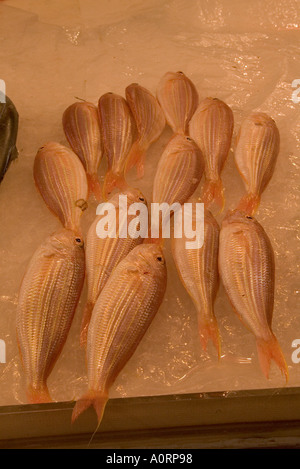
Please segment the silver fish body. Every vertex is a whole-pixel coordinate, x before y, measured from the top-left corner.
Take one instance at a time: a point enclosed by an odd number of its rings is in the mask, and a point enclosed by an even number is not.
[[[156,204],[161,204],[165,203],[170,206],[173,204],[183,204],[191,197],[197,188],[202,177],[204,167],[202,154],[200,150],[190,137],[178,134],[172,137],[165,149],[159,161],[154,180],[152,201]],[[161,226],[156,226],[155,229],[160,231],[164,221],[163,219]]]
[[[131,190],[116,194],[108,200],[107,204],[104,205],[103,212],[106,213],[106,206],[111,205],[115,208],[116,221],[116,225],[111,227],[112,231],[104,233],[107,237],[101,237],[97,231],[100,221],[104,219],[104,215],[97,215],[90,227],[87,234],[86,245],[86,274],[88,291],[87,296],[87,301],[83,317],[81,329],[81,345],[85,347],[88,328],[93,308],[100,293],[114,269],[119,263],[133,248],[143,242],[143,236],[132,237],[128,231],[130,227],[136,218],[136,214],[130,213],[130,207],[134,204],[142,204],[147,206],[146,200],[142,193],[137,189],[129,189]],[[126,202],[126,207],[121,206],[120,197],[127,197]]]
[[[188,135],[188,125],[193,115],[197,108],[199,99],[197,89],[193,83],[183,72],[179,71],[180,72],[167,72],[160,81],[157,88],[157,98],[164,112],[167,122],[175,134]]]
[[[64,111],[62,121],[65,134],[70,145],[73,150],[79,157],[86,171],[89,185],[89,192],[94,194],[97,200],[101,200],[102,193],[98,175],[98,170],[102,157],[102,144],[98,112],[97,106],[91,103],[83,101],[74,103]]]
[[[219,285],[218,261],[219,239],[219,233],[220,229],[218,223],[209,211],[205,209],[204,214],[204,241],[202,247],[197,247],[189,248],[187,243],[191,241],[184,235],[178,238],[172,237],[172,253],[179,276],[183,284],[194,303],[197,312],[199,335],[202,347],[206,351],[208,340],[211,339],[220,357],[221,351],[219,331],[214,311],[214,305]],[[192,223],[196,228],[196,202],[192,202]]]
[[[125,168],[128,156],[132,146],[134,137],[133,117],[126,101],[122,96],[110,92],[101,96],[98,103],[100,126],[103,144],[104,152],[107,158],[108,166],[108,171],[105,178],[103,191],[105,198],[117,187],[123,191],[128,188],[125,178]]]
[[[221,179],[221,174],[230,149],[233,131],[234,121],[232,110],[226,103],[216,98],[205,98],[200,104],[192,118],[189,127],[190,135],[201,149],[205,163],[205,175],[206,181],[203,189],[202,198],[204,203],[210,208],[215,203],[222,209],[224,205],[223,185]]]
[[[262,226],[252,217],[243,212],[236,210],[228,213],[222,224],[220,236],[219,257],[219,270],[222,281],[230,301],[235,311],[246,326],[255,335],[262,372],[268,377],[271,359],[275,361],[287,379],[288,371],[283,355],[277,340],[271,329],[274,304],[274,292],[275,272],[274,255],[271,243]]]
[[[253,112],[243,120],[238,136],[235,152],[235,162],[244,182],[246,190],[246,194],[241,200],[238,206],[239,210],[247,211],[250,215],[255,213],[259,205],[261,196],[270,181],[275,169],[276,163],[280,148],[280,134],[275,122],[271,117],[264,113],[258,112]]]
[[[166,290],[167,272],[162,249],[158,246],[151,244],[143,244],[134,248],[117,266],[99,296],[94,309],[88,333],[87,347],[88,391],[76,404],[73,413],[73,421],[90,406],[94,406],[100,424],[108,397],[109,389],[120,372],[133,354],[143,337],[161,304]]]
[[[83,242],[81,238],[73,232],[63,229],[49,237],[36,251],[29,264],[20,289],[17,313],[17,334],[19,347],[27,383],[27,398],[30,403],[38,403],[51,401],[47,385],[47,380],[66,341],[80,296],[84,280],[85,266]]]
[[[80,231],[80,225],[82,212],[87,209],[88,185],[85,171],[81,162],[75,153],[70,149],[56,142],[49,142],[39,149],[35,158],[34,165],[34,178],[36,186],[49,209],[58,217],[64,227],[76,231]]]
[[[130,170],[133,166],[136,166],[138,178],[142,178],[144,174],[144,163],[146,153],[151,144],[159,138],[165,127],[166,123],[164,114],[157,100],[150,91],[136,83],[133,83],[126,88],[126,99],[128,103],[135,121],[136,127],[138,132],[138,136],[131,149],[126,164],[125,173]]]

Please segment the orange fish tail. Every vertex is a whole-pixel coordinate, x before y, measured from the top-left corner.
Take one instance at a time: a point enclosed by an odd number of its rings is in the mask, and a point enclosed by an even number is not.
[[[98,426],[101,423],[106,405],[108,400],[108,393],[103,393],[92,391],[88,391],[88,393],[86,394],[76,402],[72,415],[72,423],[74,423],[82,413],[86,411],[89,407],[93,406],[97,415],[98,422]]]
[[[202,199],[204,203],[209,208],[216,205],[220,213],[223,211],[225,203],[224,190],[223,185],[221,179],[216,180],[206,180],[203,187]]]
[[[82,348],[86,348],[88,331],[94,305],[92,302],[87,302],[87,303],[84,310],[83,315],[81,326],[80,337],[80,345]]]
[[[249,193],[242,197],[238,205],[237,209],[241,211],[245,212],[250,215],[254,215],[258,208],[260,203],[260,196],[258,195]]]
[[[53,401],[50,395],[46,384],[36,387],[31,384],[30,383],[27,387],[27,391],[26,391],[28,403],[31,404],[39,404],[53,402]]]
[[[132,146],[132,147],[128,156],[125,171],[126,175],[128,171],[134,167],[136,167],[137,175],[139,179],[143,177],[144,175],[145,150],[142,147],[139,142],[140,141],[136,141]]]
[[[103,197],[106,201],[111,192],[115,189],[118,188],[121,190],[125,190],[129,188],[129,187],[125,179],[124,174],[117,174],[115,173],[111,170],[109,170],[106,175],[104,182],[103,191]]]
[[[287,383],[289,375],[288,369],[283,353],[279,344],[275,336],[272,334],[271,338],[268,340],[257,338],[257,347],[259,360],[261,368],[263,372],[267,379],[269,378],[269,374],[271,362],[273,359],[285,377]]]
[[[89,195],[94,194],[96,200],[100,202],[102,199],[102,190],[100,182],[97,174],[87,174],[88,185],[89,189]]]
[[[201,345],[204,351],[208,350],[207,349],[207,345],[209,340],[211,340],[213,344],[216,349],[218,356],[219,360],[221,356],[221,343],[218,325],[216,319],[214,318],[210,320],[204,319],[199,319],[198,324],[200,340]]]

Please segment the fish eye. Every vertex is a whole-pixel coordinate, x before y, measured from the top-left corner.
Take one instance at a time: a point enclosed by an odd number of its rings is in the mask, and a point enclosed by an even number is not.
[[[75,243],[78,245],[82,247],[84,243],[83,244],[83,240],[79,237],[78,237],[76,238],[75,239]]]

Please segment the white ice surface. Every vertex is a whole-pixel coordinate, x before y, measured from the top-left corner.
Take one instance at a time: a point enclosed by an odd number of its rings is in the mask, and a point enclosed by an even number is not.
[[[273,327],[285,354],[290,372],[289,386],[300,386],[300,365],[292,362],[292,340],[300,338],[299,289],[299,193],[300,105],[292,101],[292,80],[300,78],[299,31],[300,25],[299,2],[291,0],[251,0],[124,0],[8,0],[0,3],[0,78],[7,83],[7,93],[17,106],[20,114],[20,128],[18,140],[19,159],[10,169],[0,187],[0,339],[5,340],[7,348],[7,364],[0,364],[0,406],[25,402],[24,378],[16,344],[15,319],[19,286],[29,260],[39,244],[60,225],[45,206],[33,183],[32,166],[37,149],[48,140],[55,140],[66,144],[61,124],[63,110],[78,97],[97,103],[98,98],[108,90],[122,95],[128,83],[137,82],[155,92],[158,81],[165,72],[182,70],[194,81],[201,98],[215,96],[225,100],[234,110],[236,135],[243,116],[255,109],[267,112],[276,120],[281,134],[281,150],[274,176],[264,194],[257,216],[272,240],[276,256],[276,292]],[[266,380],[259,369],[254,338],[235,317],[221,287],[215,307],[222,339],[222,358],[219,363],[212,348],[206,353],[201,351],[198,339],[194,307],[177,276],[172,259],[168,253],[168,290],[162,307],[135,354],[121,373],[111,391],[111,397],[217,391],[228,392],[244,389],[274,388],[284,386],[284,380],[274,365],[271,370],[270,380]],[[86,291],[84,291],[67,343],[49,380],[50,391],[56,400],[68,400],[79,397],[86,388],[85,359],[79,347],[79,329]],[[150,200],[153,177],[158,160],[171,132],[167,127],[159,141],[152,146],[147,156],[145,180],[134,182]],[[227,202],[226,208],[233,208],[243,193],[243,185],[234,164],[232,151],[223,174]],[[85,227],[96,211],[92,205],[85,217]]]

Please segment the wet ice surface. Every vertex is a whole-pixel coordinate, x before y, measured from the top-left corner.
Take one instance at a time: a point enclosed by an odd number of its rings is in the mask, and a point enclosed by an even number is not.
[[[285,354],[290,372],[290,386],[300,386],[300,366],[291,362],[292,341],[300,337],[300,319],[297,304],[299,289],[297,274],[299,267],[298,229],[300,124],[299,113],[300,105],[292,101],[292,81],[300,77],[299,54],[299,13],[296,1],[233,2],[217,1],[149,0],[145,3],[139,0],[102,2],[95,0],[54,0],[8,0],[0,4],[0,47],[1,78],[6,81],[8,93],[20,112],[19,161],[13,164],[0,187],[1,252],[0,261],[0,339],[5,340],[7,348],[7,364],[0,364],[0,405],[25,403],[24,381],[15,337],[15,320],[18,290],[28,262],[38,245],[60,225],[44,204],[33,184],[32,167],[37,149],[48,140],[55,140],[66,145],[61,124],[62,112],[78,97],[97,103],[98,98],[108,90],[124,95],[125,87],[132,82],[138,82],[155,93],[157,83],[165,72],[182,70],[194,81],[201,98],[215,96],[225,100],[232,107],[235,118],[235,136],[244,115],[254,110],[265,111],[276,120],[281,136],[281,150],[274,176],[264,194],[257,216],[270,237],[276,254],[276,291],[273,327]],[[111,397],[218,391],[282,387],[285,381],[276,367],[272,366],[269,380],[265,379],[259,368],[254,338],[235,317],[221,287],[216,301],[215,310],[222,338],[222,360],[218,362],[214,348],[203,353],[198,342],[195,310],[176,273],[167,244],[168,290],[162,306],[133,357],[118,377],[111,391]],[[79,397],[86,388],[84,353],[79,348],[79,329],[86,291],[84,291],[67,343],[49,380],[49,388],[55,400],[69,400]],[[167,127],[164,133],[147,154],[146,179],[131,182],[140,188],[150,200],[153,178],[159,157],[172,132]],[[231,151],[223,174],[226,196],[226,209],[233,208],[243,193],[243,185],[235,167]],[[83,219],[86,229],[95,212],[93,203]],[[104,174],[104,164],[99,171]]]

